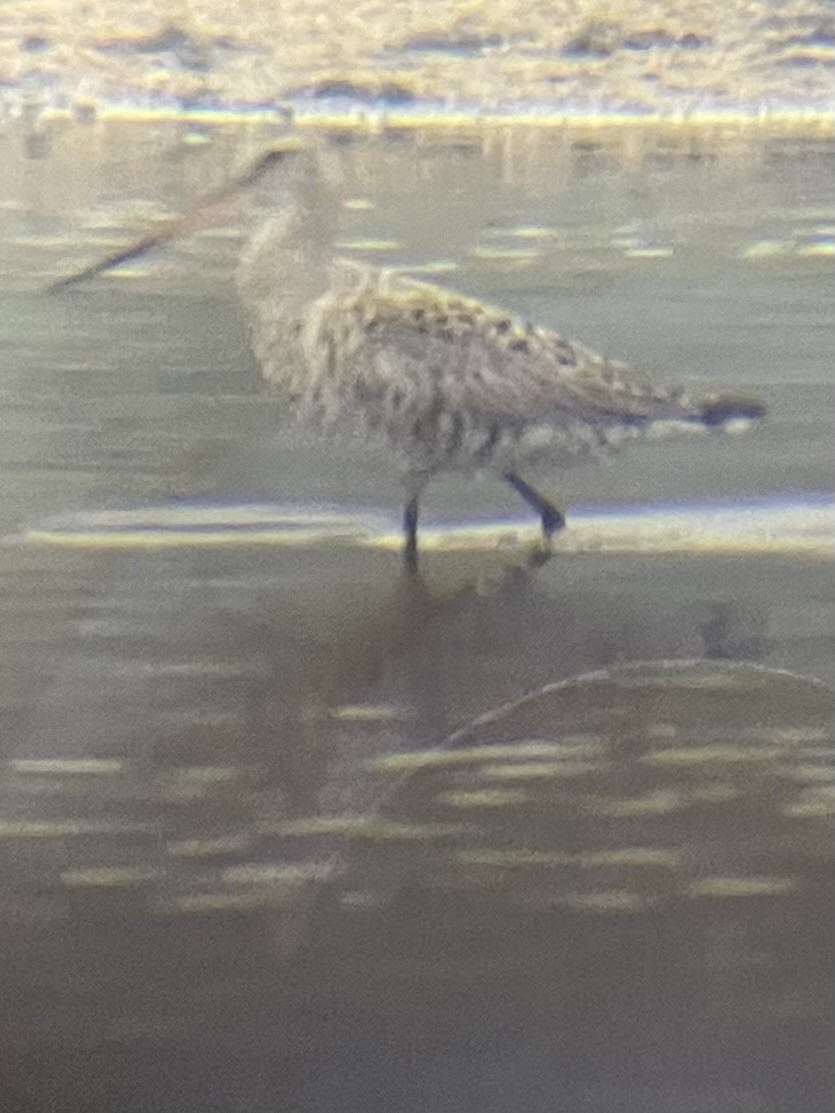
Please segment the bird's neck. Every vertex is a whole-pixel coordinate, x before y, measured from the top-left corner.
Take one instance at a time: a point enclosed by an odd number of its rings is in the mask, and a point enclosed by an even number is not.
[[[303,323],[309,316],[311,307],[332,285],[331,269],[337,226],[337,202],[312,191],[267,220],[252,238],[242,255],[238,273],[238,285],[244,307],[252,326],[254,347],[266,379],[276,383],[292,383],[299,371],[298,337]]]

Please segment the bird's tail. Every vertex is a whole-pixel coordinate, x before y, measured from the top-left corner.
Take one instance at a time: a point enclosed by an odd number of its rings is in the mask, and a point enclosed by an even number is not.
[[[613,430],[656,438],[691,431],[742,432],[763,418],[767,412],[766,406],[759,400],[748,396],[725,394],[692,399],[683,390],[664,395],[657,395],[635,409],[595,407],[599,426]]]
[[[625,437],[642,436],[652,440],[663,439],[689,433],[743,433],[767,414],[766,406],[757,399],[730,394],[712,396],[698,400],[691,400],[682,395],[675,399],[667,399],[651,411],[628,415],[620,414],[606,422],[606,443],[614,447]]]
[[[727,429],[736,426],[742,428],[762,419],[767,413],[765,405],[757,399],[743,396],[726,394],[710,397],[702,401],[692,420],[708,428]]]

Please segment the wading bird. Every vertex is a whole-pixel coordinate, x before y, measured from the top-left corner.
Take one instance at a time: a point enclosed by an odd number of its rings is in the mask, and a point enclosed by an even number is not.
[[[409,569],[417,565],[419,500],[428,482],[440,472],[491,470],[508,483],[540,517],[545,557],[553,534],[566,524],[562,512],[523,477],[522,470],[535,465],[561,466],[584,456],[605,453],[634,438],[663,436],[688,429],[720,430],[743,426],[765,414],[762,403],[730,394],[693,399],[685,391],[656,384],[645,373],[505,311],[441,287],[336,255],[334,245],[337,203],[320,184],[314,148],[292,145],[265,154],[244,174],[202,200],[190,213],[128,248],[52,285],[55,292],[138,256],[204,224],[208,211],[263,179],[275,166],[288,167],[284,204],[251,239],[239,262],[239,289],[252,326],[254,348],[266,381],[288,391],[300,419],[326,426],[346,422],[385,439],[395,454],[405,491],[404,556]]]

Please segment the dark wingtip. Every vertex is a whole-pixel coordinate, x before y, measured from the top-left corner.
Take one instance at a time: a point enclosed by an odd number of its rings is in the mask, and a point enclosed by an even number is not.
[[[722,395],[705,402],[701,410],[701,420],[706,425],[714,427],[721,426],[734,421],[756,421],[762,419],[767,413],[766,406],[758,400],[749,397],[726,395]]]

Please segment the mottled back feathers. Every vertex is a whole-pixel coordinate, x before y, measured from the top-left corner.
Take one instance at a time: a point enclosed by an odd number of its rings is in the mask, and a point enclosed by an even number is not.
[[[267,381],[286,387],[298,407],[299,417],[329,423],[345,421],[385,437],[396,450],[407,476],[427,478],[438,470],[494,467],[506,471],[536,460],[558,463],[616,447],[627,438],[672,432],[683,427],[714,427],[759,415],[757,404],[738,400],[691,401],[684,392],[656,385],[642,372],[502,310],[429,283],[334,256],[334,205],[313,185],[256,234],[242,259],[238,284],[253,321],[254,346]]]
[[[288,387],[303,417],[328,422],[350,417],[362,426],[386,437],[402,456],[407,471],[428,475],[443,468],[509,467],[542,457],[558,462],[613,447],[659,420],[697,420],[701,412],[680,393],[657,388],[646,375],[618,362],[604,359],[585,346],[471,298],[398,274],[339,259],[330,261],[322,291],[294,313],[285,292],[249,304],[255,315],[255,345],[268,380]],[[278,261],[270,256],[273,275]]]

